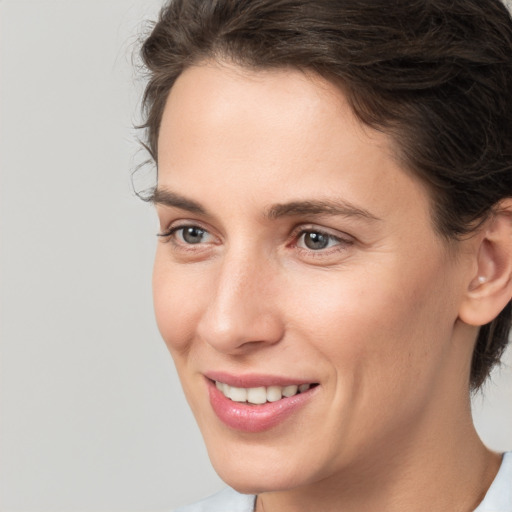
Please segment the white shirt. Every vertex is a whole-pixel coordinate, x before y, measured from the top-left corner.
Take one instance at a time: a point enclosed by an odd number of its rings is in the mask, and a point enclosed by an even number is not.
[[[512,512],[512,452],[506,452],[503,457],[502,463],[498,472],[484,499],[474,512]],[[255,495],[246,495],[240,494],[230,488],[227,488],[210,497],[191,505],[179,509],[174,512],[254,512],[255,499]]]
[[[512,452],[508,452],[504,454],[502,463],[499,471],[488,491],[484,499],[474,512],[512,512]]]

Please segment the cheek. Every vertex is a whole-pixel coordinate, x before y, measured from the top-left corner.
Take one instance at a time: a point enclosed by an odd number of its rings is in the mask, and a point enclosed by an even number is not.
[[[441,341],[449,338],[456,315],[445,292],[446,282],[439,274],[439,268],[423,265],[421,272],[414,266],[384,264],[367,272],[349,272],[325,276],[308,281],[308,285],[299,279],[291,280],[289,284],[290,307],[297,329],[333,364],[338,375],[354,378],[363,378],[367,381],[379,381],[379,386],[394,386],[397,381],[395,377],[415,379],[417,371],[425,366],[425,362],[439,356],[443,348]]]
[[[200,314],[200,292],[196,292],[201,281],[189,273],[167,261],[163,250],[159,247],[155,261],[153,275],[153,297],[156,320],[160,332],[168,348],[175,359],[180,354],[186,352],[194,335],[194,330]]]
[[[449,345],[453,314],[442,297],[444,280],[433,281],[436,270],[432,268],[418,275],[403,266],[399,266],[396,273],[376,271],[366,275],[360,273],[352,278],[348,273],[340,278],[316,280],[313,288],[310,281],[309,292],[293,303],[298,352],[301,343],[309,360],[320,361],[326,377],[325,388],[330,392],[330,407],[324,418],[325,425],[330,425],[333,432],[343,432],[340,449],[346,439],[354,439],[355,452],[375,447],[369,440],[378,440],[410,423],[419,415],[429,401]],[[296,289],[289,297],[300,297]]]

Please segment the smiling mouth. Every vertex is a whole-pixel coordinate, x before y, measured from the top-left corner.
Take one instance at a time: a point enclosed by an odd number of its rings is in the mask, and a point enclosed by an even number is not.
[[[276,402],[284,398],[288,398],[307,391],[312,388],[317,386],[317,383],[295,385],[277,386],[264,386],[247,388],[231,386],[225,383],[218,381],[214,381],[216,388],[227,398],[235,402],[246,403],[254,405],[261,405],[270,402]]]

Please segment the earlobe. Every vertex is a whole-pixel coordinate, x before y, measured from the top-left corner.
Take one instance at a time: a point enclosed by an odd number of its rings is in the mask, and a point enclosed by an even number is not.
[[[512,199],[507,199],[499,204],[495,212],[489,220],[485,222],[478,237],[479,244],[475,252],[476,266],[476,272],[470,278],[466,294],[459,311],[459,318],[467,324],[477,326],[485,325],[497,317],[512,297]]]

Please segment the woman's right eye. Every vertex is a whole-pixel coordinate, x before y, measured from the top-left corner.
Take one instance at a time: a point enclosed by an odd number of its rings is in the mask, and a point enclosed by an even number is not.
[[[213,241],[213,236],[206,230],[198,226],[190,225],[185,226],[179,226],[172,228],[165,232],[158,235],[164,238],[174,239],[175,243],[183,245],[195,245],[203,243],[208,243]]]
[[[175,232],[176,237],[181,241],[187,244],[197,244],[203,242],[205,238],[207,238],[208,233],[203,229],[196,226],[187,226],[185,227],[178,228]]]

